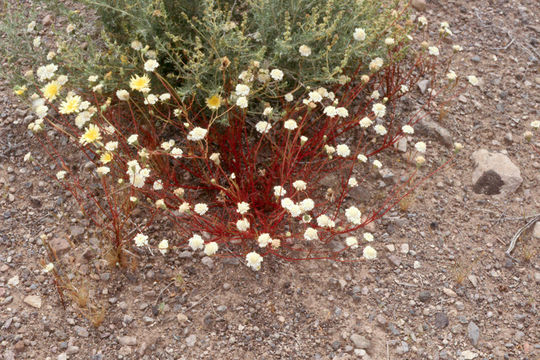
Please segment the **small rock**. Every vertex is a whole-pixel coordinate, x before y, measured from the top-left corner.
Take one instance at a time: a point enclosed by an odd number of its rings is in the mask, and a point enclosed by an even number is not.
[[[355,333],[350,336],[350,340],[352,341],[356,348],[363,349],[369,349],[371,345],[371,342],[365,337],[361,335]]]
[[[484,149],[480,149],[472,154],[472,158],[476,165],[472,175],[473,190],[475,193],[489,195],[500,195],[502,196],[510,194],[517,190],[523,181],[520,173],[520,169],[511,161],[509,157],[501,153],[496,153],[490,152]]]
[[[469,322],[467,330],[468,332],[468,336],[471,341],[471,343],[475,346],[477,345],[479,340],[480,334],[480,330],[478,326],[473,322]]]
[[[393,252],[395,251],[395,246],[392,244],[388,244],[387,246],[386,244],[386,249],[387,247],[388,251]]]
[[[388,255],[387,257],[390,263],[397,267],[399,267],[401,263],[401,260],[396,256],[392,255]]]
[[[404,243],[400,245],[400,252],[403,254],[408,254],[409,252],[409,245],[408,243]]]
[[[134,336],[122,336],[118,338],[120,345],[125,346],[135,346],[137,343],[137,338]]]
[[[25,345],[23,340],[19,340],[14,346],[13,349],[16,351],[14,352],[20,353],[24,351],[25,349]]]
[[[471,360],[475,359],[478,355],[475,353],[469,350],[462,351],[460,359],[465,360]]]
[[[62,353],[58,355],[57,360],[67,360],[67,355],[66,353]]]
[[[46,15],[42,20],[42,24],[43,26],[47,26],[51,25],[53,21],[52,22],[52,18],[51,15]]]
[[[70,229],[70,233],[72,238],[78,240],[80,240],[84,234],[86,229],[80,226],[71,226]]]
[[[457,297],[457,294],[452,290],[448,288],[443,288],[443,291],[447,296],[452,297]]]
[[[421,263],[418,261],[414,261],[413,266],[414,269],[418,269],[421,268]]]
[[[443,312],[439,312],[435,314],[435,319],[434,324],[436,328],[441,329],[445,328],[448,326],[449,322],[447,315]]]
[[[418,298],[421,302],[427,302],[431,299],[431,295],[430,291],[424,290],[419,293]]]
[[[206,256],[201,259],[201,263],[208,267],[210,269],[214,267],[214,262],[211,257]]]
[[[426,1],[424,0],[412,0],[411,5],[412,3],[413,8],[414,8],[419,11],[425,11],[426,9]]]
[[[23,301],[27,304],[35,308],[41,308],[42,303],[41,300],[40,296],[36,295],[29,295],[25,297]]]
[[[533,229],[533,237],[540,239],[540,221],[537,221]]]
[[[424,114],[420,115],[421,119],[414,127],[417,132],[422,135],[432,136],[436,138],[440,142],[444,145],[449,148],[453,148],[453,139],[451,134],[448,130],[437,123],[429,119],[429,116]]]
[[[479,63],[481,60],[479,56],[478,55],[474,55],[471,59],[472,62]]]
[[[471,274],[471,275],[468,276],[468,278],[472,285],[476,288],[478,284],[478,280],[476,276]]]
[[[226,311],[227,311],[227,306],[223,305],[221,305],[217,307],[216,310],[218,312],[222,313]]]
[[[83,337],[85,338],[89,336],[88,330],[86,328],[79,326],[75,326],[74,330],[78,336]]]
[[[8,280],[7,284],[10,286],[14,286],[15,287],[20,283],[20,279],[19,279],[18,275],[16,275],[14,276]]]
[[[192,334],[186,338],[186,345],[189,347],[193,347],[195,345],[196,341],[196,335]]]
[[[181,313],[180,312],[177,316],[177,318],[178,322],[182,324],[186,324],[187,323],[189,319],[188,318],[185,314]]]
[[[71,247],[69,243],[65,238],[61,237],[57,237],[48,242],[54,252],[59,256],[63,255],[65,253],[70,250]]]
[[[395,146],[399,152],[405,153],[407,150],[407,139],[404,137],[403,137],[399,139],[399,140],[395,145]]]
[[[429,87],[430,81],[429,79],[426,79],[419,81],[417,85],[419,89],[422,94],[426,94],[424,93],[426,92],[428,87]]]

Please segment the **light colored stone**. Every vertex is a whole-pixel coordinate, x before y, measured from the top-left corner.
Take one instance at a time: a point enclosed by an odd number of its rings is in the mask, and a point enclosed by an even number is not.
[[[426,9],[426,1],[424,0],[412,0],[411,4],[413,8],[414,8],[419,11],[425,11]]]
[[[472,360],[476,358],[477,358],[478,355],[475,353],[469,350],[466,350],[462,352],[460,358],[462,360]]]
[[[188,318],[185,314],[181,313],[177,314],[177,319],[180,324],[185,324],[187,323],[189,319]]]
[[[350,336],[350,339],[353,343],[356,348],[361,349],[369,349],[371,345],[371,342],[364,336],[355,333]]]
[[[414,269],[418,269],[421,268],[421,265],[419,261],[414,261],[413,266]]]
[[[540,221],[537,221],[533,229],[533,237],[539,239],[540,239]]]
[[[122,336],[118,338],[120,345],[125,346],[135,346],[137,343],[137,338],[134,336]]]
[[[451,133],[445,128],[440,125],[436,122],[430,119],[428,114],[422,112],[419,116],[421,119],[416,123],[414,127],[415,131],[419,134],[433,137],[448,148],[453,148],[453,139]]]
[[[189,347],[193,347],[196,343],[196,339],[197,341],[196,335],[192,334],[186,338],[186,345]]]
[[[56,254],[56,255],[60,256],[69,251],[71,247],[68,241],[63,237],[59,237],[52,239],[49,243],[49,244],[52,249]]]
[[[521,176],[520,169],[511,161],[509,157],[501,153],[490,152],[485,149],[481,149],[472,153],[472,158],[476,165],[472,175],[473,190],[477,193],[489,195],[498,195],[503,197],[516,191],[524,180]]]
[[[452,297],[457,297],[457,294],[452,290],[448,288],[443,288],[443,291],[447,296]]]
[[[386,245],[387,250],[390,252],[394,252],[395,250],[395,246],[393,244],[390,244]]]
[[[14,276],[8,280],[7,284],[10,286],[16,286],[20,283],[20,279],[19,279],[18,275],[16,275]]]
[[[400,245],[400,252],[403,254],[408,254],[409,252],[409,245],[408,243],[404,243]]]
[[[27,304],[35,308],[41,308],[42,302],[40,297],[36,295],[29,295],[25,297],[23,301]]]
[[[424,94],[427,90],[430,84],[430,80],[429,79],[425,79],[418,82],[417,85],[421,93]]]

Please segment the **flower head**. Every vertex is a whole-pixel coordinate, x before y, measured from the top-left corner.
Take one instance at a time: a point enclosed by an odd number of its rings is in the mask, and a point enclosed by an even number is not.
[[[244,232],[248,230],[250,226],[249,220],[245,218],[241,219],[236,222],[236,226],[239,231]]]
[[[196,234],[194,234],[188,241],[189,246],[195,251],[196,250],[203,249],[204,243],[204,241],[200,235]]]
[[[354,40],[359,41],[364,41],[366,38],[366,34],[364,29],[362,28],[355,28],[353,35]]]
[[[369,69],[372,71],[376,71],[380,69],[383,65],[384,64],[384,60],[381,58],[377,57],[371,61],[369,65]]]
[[[276,81],[281,81],[283,78],[284,74],[281,70],[277,69],[273,69],[270,73],[271,78]]]
[[[262,261],[263,261],[263,257],[257,253],[255,252],[251,252],[246,255],[246,259],[247,265],[256,271],[260,270]]]
[[[56,81],[52,81],[47,84],[41,89],[43,95],[47,100],[52,101],[56,98],[60,91],[61,87],[61,85]]]
[[[206,244],[205,243],[204,250],[205,255],[210,256],[215,255],[217,252],[219,248],[218,244],[215,242],[211,242]]]
[[[96,141],[100,141],[101,139],[100,129],[95,125],[94,124],[90,124],[86,129],[84,134],[80,137],[79,142],[83,145],[85,145],[96,142]]]
[[[380,103],[377,103],[372,106],[372,110],[377,117],[381,118],[385,116],[386,112],[386,107],[384,104]]]
[[[423,142],[418,142],[415,144],[415,148],[418,152],[422,153],[425,153],[426,151],[426,144]]]
[[[188,140],[193,141],[199,141],[203,139],[204,139],[207,134],[208,131],[206,129],[199,127],[195,127],[194,129],[190,131],[187,137]]]
[[[218,110],[221,105],[222,100],[220,96],[217,94],[214,95],[206,99],[206,104],[210,110]]]
[[[250,207],[250,205],[246,202],[241,202],[237,204],[237,212],[242,215],[243,215],[249,211]]]
[[[358,248],[358,241],[356,237],[352,236],[345,238],[345,244],[352,249],[354,249]]]
[[[361,219],[361,213],[359,209],[354,206],[350,206],[352,207],[347,208],[345,212],[345,217],[346,215],[347,220],[353,224],[357,225],[361,224],[362,220]]]
[[[237,96],[248,96],[250,92],[250,88],[248,85],[242,84],[237,84],[236,89],[235,88]]]
[[[308,57],[310,56],[312,52],[310,47],[306,45],[301,45],[299,48],[300,55],[304,57]]]
[[[152,59],[150,59],[145,62],[144,67],[145,71],[150,72],[152,72],[156,70],[159,65],[159,64],[156,60]]]
[[[370,246],[366,246],[363,251],[363,256],[368,260],[372,260],[377,258],[377,252],[374,248]]]
[[[319,239],[318,238],[318,233],[316,229],[309,227],[305,230],[304,235],[304,239],[310,241]]]
[[[268,131],[272,128],[271,124],[265,121],[259,121],[258,123],[257,121],[256,127],[255,125],[257,131],[262,134],[268,133]]]
[[[236,104],[239,108],[243,109],[248,107],[248,101],[246,97],[245,96],[241,96],[237,98]]]
[[[142,76],[136,75],[130,79],[130,85],[131,89],[139,91],[145,93],[150,91],[150,78],[145,74]]]
[[[365,118],[361,119],[359,123],[362,128],[366,128],[372,125],[373,123],[373,121],[368,117],[363,117]]]
[[[265,247],[270,243],[272,242],[272,239],[268,233],[263,233],[259,235],[257,239],[259,246],[264,248]]]
[[[135,245],[139,247],[146,245],[148,245],[148,236],[141,233],[138,233],[134,238]]]
[[[337,155],[343,157],[347,157],[349,156],[351,152],[349,148],[346,144],[338,144],[336,148]]]
[[[471,75],[467,77],[468,80],[471,85],[476,86],[479,84],[479,81],[477,77],[473,75]]]
[[[70,94],[61,104],[59,111],[62,114],[67,114],[76,113],[80,111],[80,107],[81,103],[82,100],[80,96],[76,95]]]
[[[402,128],[403,133],[408,134],[413,134],[414,132],[414,128],[412,126],[408,125],[404,125]]]
[[[296,129],[298,126],[296,121],[292,119],[291,119],[284,121],[284,128],[291,131]]]
[[[116,96],[117,96],[119,100],[124,101],[128,101],[129,99],[129,92],[127,90],[121,89],[116,91]]]
[[[374,236],[371,233],[367,232],[363,234],[363,238],[368,242],[372,242],[374,240]]]
[[[169,245],[168,240],[164,239],[158,244],[158,248],[159,250],[162,254],[166,254],[168,251]]]
[[[203,203],[199,203],[194,206],[194,212],[201,216],[205,214],[208,210],[209,209],[207,205],[208,204]]]

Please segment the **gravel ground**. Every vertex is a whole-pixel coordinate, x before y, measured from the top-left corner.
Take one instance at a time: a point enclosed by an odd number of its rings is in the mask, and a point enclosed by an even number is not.
[[[466,147],[457,164],[439,173],[418,190],[407,208],[391,212],[373,226],[381,261],[346,264],[325,261],[288,263],[269,259],[257,274],[235,261],[203,259],[188,252],[174,259],[157,257],[140,262],[138,271],[111,270],[90,250],[96,241],[83,218],[74,213],[71,198],[38,170],[21,160],[28,151],[39,153],[39,148],[27,135],[28,111],[14,100],[7,85],[0,85],[0,306],[0,355],[7,359],[461,359],[540,359],[540,316],[538,308],[540,278],[539,239],[528,229],[519,240],[510,257],[504,255],[513,234],[540,210],[540,156],[521,138],[530,121],[540,119],[540,4],[533,0],[430,1],[423,13],[432,22],[449,21],[456,41],[464,47],[455,68],[457,73],[478,75],[481,85],[460,96],[440,125]],[[39,238],[44,233],[64,247],[63,260],[73,266],[70,276],[106,309],[104,321],[96,328],[68,301],[64,310],[51,278],[41,273],[45,253]],[[477,194],[473,185],[474,162],[471,155],[480,148],[505,154],[520,171],[522,182],[516,190],[496,195]]]

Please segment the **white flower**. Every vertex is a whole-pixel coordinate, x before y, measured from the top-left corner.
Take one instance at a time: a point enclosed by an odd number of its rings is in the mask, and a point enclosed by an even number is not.
[[[349,156],[351,152],[349,148],[346,144],[338,144],[336,148],[337,155],[343,157],[347,157]]]
[[[163,254],[167,253],[169,246],[168,240],[164,239],[158,244],[158,248],[161,253]]]
[[[323,214],[316,218],[318,226],[322,227],[326,227],[331,228],[335,227],[335,222],[328,217],[327,215]]]
[[[301,137],[300,135],[300,140],[302,145],[303,145],[308,141],[308,137],[302,135]]]
[[[425,16],[421,16],[418,18],[418,22],[423,26],[427,25],[428,22]]]
[[[153,189],[157,191],[160,190],[164,189],[163,188],[162,180],[156,180],[153,184]]]
[[[249,82],[253,81],[253,76],[251,73],[251,72],[245,70],[241,72],[239,76],[239,79],[244,82]]]
[[[369,69],[372,71],[376,71],[380,69],[383,66],[384,62],[382,58],[377,57],[371,61],[369,65]]]
[[[257,131],[262,134],[268,133],[268,132],[271,128],[272,127],[271,124],[265,121],[259,121],[258,123],[257,121],[256,127],[255,125]]]
[[[357,157],[358,160],[364,163],[368,161],[366,160],[368,160],[366,156],[362,154],[359,154]]]
[[[323,100],[322,96],[319,92],[315,91],[311,91],[308,95],[309,96],[309,100],[315,103],[320,102]]]
[[[540,120],[534,120],[536,121],[532,121],[530,124],[530,126],[536,129],[540,128]]]
[[[385,40],[385,44],[389,46],[394,45],[395,41],[393,38],[386,38]]]
[[[400,90],[402,94],[404,94],[408,92],[409,91],[409,87],[406,85],[401,85]]]
[[[448,70],[450,71],[446,74],[446,78],[450,81],[452,81],[456,79],[457,77],[456,73],[452,70]]]
[[[423,142],[418,142],[415,144],[415,148],[418,152],[422,153],[425,153],[426,151],[426,144]]]
[[[207,134],[208,131],[206,129],[199,127],[195,127],[194,129],[190,131],[187,137],[188,140],[193,141],[198,141],[204,139]]]
[[[220,153],[212,153],[209,158],[209,160],[210,160],[216,164],[217,165],[221,164],[220,163]]]
[[[42,272],[45,273],[51,272],[54,268],[54,264],[53,263],[49,263],[43,268]]]
[[[243,215],[249,211],[250,207],[250,205],[246,202],[241,202],[237,204],[237,212],[242,215]]]
[[[463,144],[459,143],[460,142],[455,142],[454,145],[454,150],[457,152],[461,151],[463,148],[464,147]],[[540,121],[539,124],[537,125],[540,125]]]
[[[264,112],[263,110],[263,115],[266,116],[270,116],[272,114],[273,110],[273,108],[271,107],[265,107]]]
[[[374,129],[377,134],[382,136],[386,134],[387,134],[387,130],[383,125],[377,124],[379,125],[375,125]]]
[[[248,96],[250,92],[250,88],[248,85],[242,84],[237,84],[236,89],[235,88],[237,96]]]
[[[35,113],[40,119],[44,118],[47,114],[49,109],[48,108],[46,105],[38,105],[35,109]]]
[[[309,227],[305,230],[304,235],[304,239],[310,241],[319,239],[318,238],[318,233],[316,229]]]
[[[236,104],[237,106],[243,109],[243,108],[247,108],[248,104],[248,101],[246,97],[244,96],[242,96],[237,99]]]
[[[352,178],[349,178],[348,182],[348,186],[351,187],[357,187],[358,185],[358,183],[355,177],[350,177]]]
[[[354,206],[350,206],[352,207],[347,208],[345,212],[346,217],[348,221],[356,225],[357,225],[361,224],[362,220],[361,219],[361,213],[359,209]]]
[[[216,254],[219,248],[218,244],[215,242],[210,242],[205,245],[204,250],[205,255],[210,256]]]
[[[55,59],[54,58],[56,55],[57,54],[53,51],[49,51],[46,57],[48,61],[49,60]]]
[[[366,246],[363,251],[363,257],[369,260],[372,260],[377,258],[377,252],[374,248],[370,246]]]
[[[332,146],[328,145],[325,145],[325,151],[326,151],[328,155],[333,155],[331,154],[335,153],[336,149]]]
[[[377,117],[381,118],[385,116],[386,112],[386,107],[384,104],[380,103],[377,103],[372,106],[372,110]]]
[[[59,82],[57,83],[63,86],[64,85],[68,82],[68,77],[65,75],[61,75],[59,76],[58,77],[56,81]]]
[[[247,266],[251,267],[252,269],[256,271],[260,270],[262,261],[263,261],[263,257],[257,253],[255,252],[251,252],[246,255],[246,258]]]
[[[281,81],[282,80],[284,75],[282,71],[278,69],[273,69],[270,73],[271,78],[277,81]]]
[[[358,248],[358,241],[356,237],[352,236],[345,238],[345,244],[352,249],[354,249]]]
[[[169,93],[164,93],[159,96],[160,101],[164,102],[165,101],[169,100],[171,98],[171,94]]]
[[[51,63],[51,64],[46,65],[42,66],[37,69],[36,74],[38,77],[40,81],[48,80],[54,77],[54,75],[59,66],[56,65]]]
[[[142,43],[140,41],[136,40],[135,40],[131,42],[131,46],[134,50],[138,51],[142,49],[143,47]]]
[[[97,168],[96,167],[96,172],[99,176],[103,176],[109,173],[110,172],[110,168],[106,166],[102,166]]]
[[[372,242],[374,240],[374,236],[371,233],[367,232],[363,234],[363,236],[364,240],[368,242]]]
[[[283,208],[288,210],[289,209],[295,205],[294,201],[292,199],[288,198],[283,198],[281,201],[281,205]]]
[[[274,195],[277,197],[285,196],[287,192],[282,186],[274,186],[273,191],[274,189]]]
[[[189,245],[194,251],[197,250],[203,249],[204,241],[200,235],[196,234],[195,234],[188,240]]]
[[[355,28],[353,35],[354,40],[359,41],[364,41],[366,38],[366,34],[364,29],[362,28]]]
[[[199,203],[195,205],[194,208],[195,213],[196,213],[202,216],[203,215],[208,211],[208,207],[207,204],[203,203]]]
[[[98,80],[98,76],[96,75],[91,75],[88,77],[88,81],[91,83],[96,82]]]
[[[27,29],[26,29],[29,33],[34,31],[36,25],[36,21],[34,21],[30,22],[27,26]]]
[[[429,54],[433,56],[439,56],[440,53],[438,48],[435,46],[430,46],[428,49]]]
[[[67,173],[68,172],[61,170],[63,171],[59,171],[56,173],[56,177],[59,181],[60,180],[64,179]]]
[[[330,117],[333,117],[337,115],[337,112],[335,107],[333,106],[327,106],[323,111],[323,113]]]
[[[159,65],[159,64],[156,60],[152,59],[150,59],[145,62],[144,67],[145,71],[149,72],[153,72]]]
[[[147,104],[153,105],[157,103],[158,99],[158,97],[156,95],[152,94],[148,94],[145,99],[144,102],[144,104],[149,105]]]
[[[473,75],[471,75],[467,77],[468,80],[471,85],[476,86],[479,84],[479,81],[477,77]]]
[[[382,163],[378,160],[374,160],[373,162],[373,166],[379,169],[382,168]]]
[[[134,238],[135,245],[139,247],[146,245],[148,245],[148,236],[145,235],[141,233],[138,233]]]
[[[161,209],[165,209],[163,210],[167,209],[167,207],[165,203],[164,199],[158,199],[155,203],[156,208]]]
[[[260,247],[266,247],[272,240],[269,234],[267,233],[263,233],[259,235],[257,240]]]
[[[116,96],[117,96],[119,100],[124,101],[128,101],[130,95],[128,91],[123,89],[121,89],[116,91]]]
[[[299,206],[303,212],[307,212],[313,210],[315,206],[315,205],[314,201],[310,198],[309,198],[302,200],[299,204]]]
[[[33,39],[33,45],[35,48],[39,48],[41,45],[41,38],[42,37],[38,36]]]
[[[403,133],[408,134],[413,134],[414,132],[414,128],[412,126],[408,125],[404,125],[402,128]]]
[[[249,220],[245,218],[241,219],[236,222],[236,226],[238,230],[243,232],[248,230],[250,226]]]
[[[422,166],[425,162],[426,161],[424,157],[422,156],[417,156],[415,160],[417,165],[418,166]]]
[[[456,45],[452,45],[454,46],[452,47],[455,52],[459,52],[463,50],[462,46],[461,46],[457,44]]]
[[[183,154],[183,150],[179,148],[175,147],[171,150],[171,152],[170,153],[173,158],[178,158],[182,157]]]
[[[166,141],[164,141],[160,146],[163,150],[168,151],[174,146],[175,142],[175,141],[171,139],[172,140]]]
[[[368,117],[363,117],[365,118],[361,119],[359,123],[362,128],[366,128],[372,125],[373,123],[373,121]]]
[[[295,204],[293,204],[288,210],[292,217],[295,218],[301,215],[303,211],[302,210],[299,205]]]
[[[308,57],[310,56],[312,52],[310,47],[306,45],[301,45],[299,49],[300,55],[304,57]]]
[[[340,107],[336,109],[337,115],[343,118],[344,118],[349,116],[349,113],[347,109],[343,107]]]
[[[303,191],[306,190],[307,183],[305,181],[301,180],[296,180],[298,181],[293,182],[293,184],[292,184],[295,189],[299,191]]]
[[[137,134],[133,134],[128,137],[127,142],[130,146],[131,145],[137,144],[138,140],[138,136]]]
[[[294,99],[293,95],[291,93],[287,93],[284,97],[287,102],[292,102]]]
[[[290,119],[284,122],[284,128],[291,131],[296,129],[298,126],[296,121],[292,119]]]
[[[179,207],[178,211],[182,214],[188,212],[190,208],[190,204],[186,202],[183,202]]]

